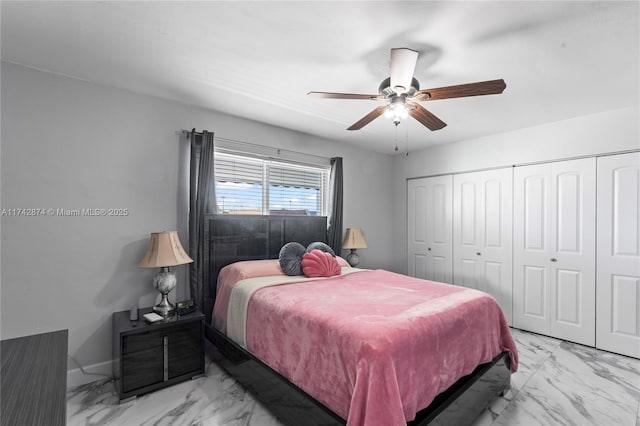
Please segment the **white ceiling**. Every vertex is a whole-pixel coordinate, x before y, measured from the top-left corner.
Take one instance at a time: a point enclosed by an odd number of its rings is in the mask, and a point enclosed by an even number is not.
[[[411,150],[639,104],[640,92],[639,3],[635,1],[612,2],[540,1],[402,2],[364,1],[312,2],[1,2],[1,51],[3,60],[93,82],[184,102],[392,154],[397,134],[391,121],[382,116],[358,132],[345,129],[380,104],[374,101],[313,99],[305,95],[309,90],[376,94],[379,83],[388,76],[390,47],[408,47],[421,52],[415,75],[423,89],[501,78],[507,82],[504,94],[424,102],[424,106],[449,125],[434,133],[410,118],[398,128],[402,149],[406,137]]]

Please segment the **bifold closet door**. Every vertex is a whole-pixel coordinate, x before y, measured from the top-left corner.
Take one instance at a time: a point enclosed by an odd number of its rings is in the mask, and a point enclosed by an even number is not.
[[[514,168],[513,265],[513,325],[518,328],[544,334],[549,334],[551,309],[549,305],[550,253],[550,212],[548,208],[551,180],[551,164],[540,164]]]
[[[640,358],[640,172],[640,153],[631,153],[601,157],[597,161],[597,188],[598,192],[597,225],[598,250],[596,347],[634,357]]]
[[[408,275],[439,282],[452,283],[452,175],[408,180],[408,232],[407,236],[408,246]]]
[[[484,291],[492,295],[499,303],[509,323],[512,321],[512,167],[487,171],[466,173],[454,175],[453,193],[454,197],[454,242],[453,246],[454,256],[454,284]]]
[[[514,326],[520,328],[592,346],[595,342],[595,213],[596,206],[595,187],[595,158],[584,159],[518,167],[514,168],[514,272],[513,276],[514,312]]]

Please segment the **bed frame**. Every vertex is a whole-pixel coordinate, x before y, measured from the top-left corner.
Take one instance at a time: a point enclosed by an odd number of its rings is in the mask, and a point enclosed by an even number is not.
[[[326,218],[311,216],[249,216],[207,215],[205,219],[206,262],[204,266],[205,278],[203,285],[203,295],[195,302],[202,307],[206,317],[205,335],[209,343],[215,360],[269,408],[281,421],[291,425],[310,425],[345,424],[344,420],[210,325],[217,286],[217,277],[220,269],[228,264],[243,260],[277,259],[281,248],[286,242],[297,241],[305,246],[314,241],[326,241]],[[509,354],[502,353],[488,363],[479,365],[473,373],[462,378],[444,392],[437,396],[431,404],[416,415],[416,419],[406,424],[409,426],[420,426],[428,424],[443,425],[469,425],[490,403],[498,395],[503,394],[510,384]],[[291,401],[298,401],[293,406]]]

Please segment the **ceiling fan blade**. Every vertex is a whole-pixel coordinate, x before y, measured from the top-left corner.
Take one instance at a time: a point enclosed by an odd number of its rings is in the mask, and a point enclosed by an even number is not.
[[[425,89],[417,91],[414,96],[415,100],[423,101],[474,96],[496,94],[502,93],[506,87],[506,85],[503,79],[457,85],[431,89]]]
[[[410,115],[422,124],[428,128],[433,131],[441,129],[447,125],[445,123],[433,114],[420,105],[416,103],[407,103],[408,111],[409,115]]]
[[[358,130],[360,129],[384,113],[389,107],[388,105],[381,105],[376,108],[351,126],[346,130]]]
[[[390,88],[400,94],[405,92],[410,89],[418,57],[418,52],[414,50],[406,48],[393,48],[391,51],[390,74]]]
[[[344,99],[367,100],[383,100],[386,98],[381,95],[361,94],[343,93],[321,92],[312,91],[307,93],[308,95],[316,98],[335,99]]]

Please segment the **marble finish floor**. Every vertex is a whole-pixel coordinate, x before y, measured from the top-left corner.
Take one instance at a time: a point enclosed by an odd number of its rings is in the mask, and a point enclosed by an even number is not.
[[[511,389],[502,397],[496,398],[493,404],[476,419],[472,426],[526,426],[549,425],[640,426],[640,360],[622,356],[543,336],[514,329],[512,333],[517,343],[520,359],[520,369],[511,377]],[[306,426],[309,422],[300,419],[314,418],[313,425],[328,425],[335,424],[328,415],[294,398],[283,401],[279,390],[273,390],[273,395],[266,398],[267,406],[259,401],[215,362],[209,360],[205,376],[145,395],[124,404],[118,404],[113,381],[99,381],[69,390],[67,394],[67,418],[69,426],[83,425],[162,426],[194,425],[213,426]],[[272,411],[276,405],[293,419],[279,420]]]

